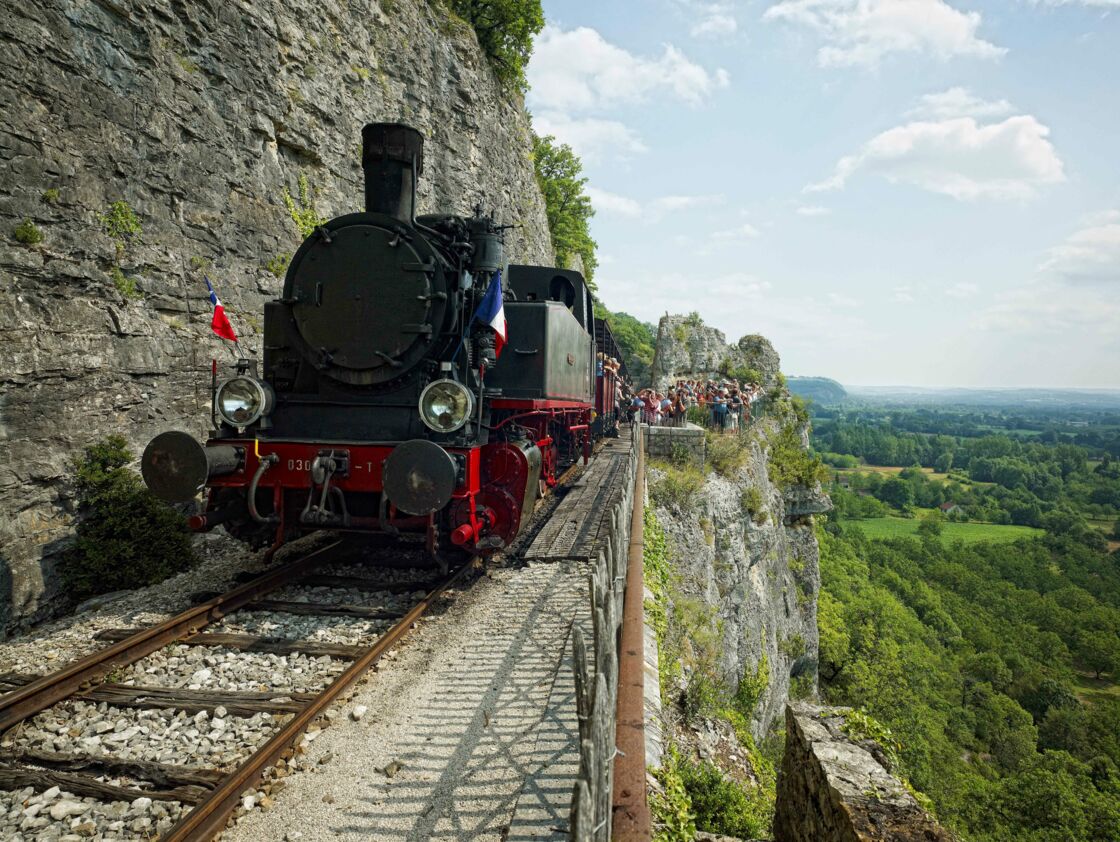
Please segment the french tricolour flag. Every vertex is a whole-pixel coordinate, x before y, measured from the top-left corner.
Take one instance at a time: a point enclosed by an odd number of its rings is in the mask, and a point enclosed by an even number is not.
[[[237,337],[220,300],[217,296],[208,277],[206,279],[210,300],[214,307],[214,311],[211,324],[212,331],[220,337],[234,342],[238,341]]]
[[[495,331],[496,337],[495,348],[496,356],[499,356],[506,341],[507,333],[506,319],[504,309],[501,270],[494,274],[487,291],[478,306],[472,318],[490,326]]]

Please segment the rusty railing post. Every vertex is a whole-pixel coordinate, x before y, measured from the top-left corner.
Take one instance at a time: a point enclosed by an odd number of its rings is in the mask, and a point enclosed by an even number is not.
[[[611,839],[615,842],[648,842],[652,839],[651,818],[647,797],[644,713],[644,598],[643,555],[644,544],[643,523],[644,483],[645,479],[643,442],[639,431],[633,508],[631,518],[622,627],[619,654],[619,674],[616,725],[616,744],[619,755],[615,758],[612,803],[612,828]]]

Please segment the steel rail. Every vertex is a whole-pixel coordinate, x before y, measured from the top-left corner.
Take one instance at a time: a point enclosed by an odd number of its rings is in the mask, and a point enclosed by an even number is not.
[[[465,565],[431,591],[374,644],[364,655],[354,662],[311,702],[213,790],[192,810],[161,837],[162,842],[198,842],[211,839],[222,832],[230,816],[240,802],[242,792],[257,784],[266,770],[276,762],[296,741],[316,717],[367,670],[380,659],[387,650],[408,633],[412,625],[431,605],[442,592],[458,582],[470,567]]]
[[[644,687],[644,576],[643,565],[644,543],[644,443],[639,431],[633,507],[632,512],[621,632],[619,646],[618,686],[615,735],[617,751],[613,769],[612,816],[611,839],[621,842],[648,842],[652,839],[651,816],[647,794],[646,773]]]
[[[139,631],[127,638],[78,660],[55,672],[42,677],[0,697],[0,733],[56,703],[87,689],[114,669],[131,664],[168,644],[190,636],[209,624],[299,577],[342,543],[336,541],[317,549],[298,559],[268,571],[257,578],[226,593],[194,606],[163,622]]]

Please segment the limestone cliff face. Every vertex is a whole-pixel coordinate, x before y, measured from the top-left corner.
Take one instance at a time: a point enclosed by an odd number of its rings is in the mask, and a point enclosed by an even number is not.
[[[782,717],[794,680],[802,693],[815,693],[818,643],[816,608],[820,582],[819,551],[810,516],[829,510],[831,504],[818,486],[779,488],[772,479],[769,455],[772,440],[783,430],[793,426],[807,448],[805,426],[794,416],[784,389],[777,387],[756,408],[755,419],[746,438],[746,463],[729,477],[710,472],[688,512],[676,506],[662,506],[655,511],[669,538],[672,567],[679,577],[678,598],[694,599],[711,608],[712,626],[719,636],[720,669],[728,687],[733,688],[745,677],[760,685],[751,725],[758,740]],[[778,356],[762,337],[748,337],[757,348],[755,356],[745,354],[742,364],[758,367],[760,357],[773,362],[776,376]]]
[[[294,251],[300,238],[282,199],[286,189],[298,197],[298,175],[305,173],[318,212],[325,217],[361,209],[360,127],[372,120],[400,120],[418,127],[427,138],[418,207],[467,213],[480,200],[503,222],[518,223],[507,241],[507,255],[518,262],[552,262],[546,218],[529,156],[529,129],[519,101],[497,85],[471,31],[425,0],[398,0],[352,4],[298,0],[232,0],[226,3],[162,0],[0,0],[0,345],[4,362],[0,377],[0,629],[50,608],[53,554],[65,543],[71,523],[67,461],[80,447],[111,432],[124,433],[137,451],[152,434],[172,427],[200,433],[207,424],[209,359],[229,354],[211,334],[203,274],[211,276],[246,346],[258,352],[262,304],[279,293],[283,281],[265,267]],[[111,203],[124,200],[135,210],[144,232],[120,253],[98,220]],[[44,235],[38,245],[16,244],[12,230],[29,217]],[[126,298],[112,280],[117,269],[140,293]]]

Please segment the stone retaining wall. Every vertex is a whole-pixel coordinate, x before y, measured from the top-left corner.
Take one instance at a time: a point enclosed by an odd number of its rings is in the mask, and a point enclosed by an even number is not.
[[[703,466],[705,458],[705,431],[694,424],[688,423],[683,427],[664,427],[643,425],[643,437],[646,443],[646,453],[649,458],[672,459],[677,460],[683,453],[698,466]]]

